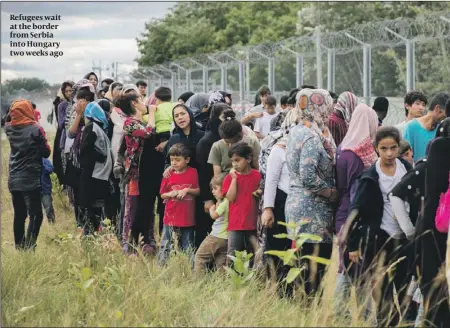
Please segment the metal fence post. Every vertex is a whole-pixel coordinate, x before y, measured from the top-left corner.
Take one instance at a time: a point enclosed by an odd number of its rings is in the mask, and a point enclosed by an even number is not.
[[[318,26],[316,29],[316,62],[317,70],[316,68],[317,80],[317,87],[322,89],[323,85],[322,64],[322,59],[321,40],[320,30]]]
[[[191,87],[191,70],[187,70],[185,71],[186,75],[186,82],[187,90],[185,91],[193,91]]]
[[[223,91],[226,91],[227,89],[227,68],[226,66],[222,66],[221,69],[221,87]]]
[[[296,60],[296,87],[301,87],[299,86],[303,85],[303,56],[301,55],[297,55]]]
[[[407,73],[406,71],[407,81],[407,92],[408,92],[415,89],[415,45],[414,41],[408,40],[406,43],[406,65]]]
[[[244,98],[244,86],[245,82],[244,73],[244,62],[240,61],[239,64],[239,89],[240,101],[243,102]]]
[[[327,89],[334,92],[335,90],[335,49],[328,49],[328,78]]]
[[[177,99],[178,95],[177,84],[177,73],[173,72],[171,74],[171,82],[172,96],[173,100]]]
[[[371,107],[371,46],[367,44],[365,44],[363,48],[363,96],[367,105]]]
[[[275,59],[272,57],[268,59],[268,86],[271,91],[272,95],[275,91]]]
[[[208,76],[208,70],[206,66],[203,66],[203,84],[203,91],[204,93],[208,93],[209,89]]]

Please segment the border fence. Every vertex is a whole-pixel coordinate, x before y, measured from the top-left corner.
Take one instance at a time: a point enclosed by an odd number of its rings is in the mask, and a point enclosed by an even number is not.
[[[401,18],[367,23],[336,32],[322,32],[318,27],[310,35],[293,37],[277,42],[266,42],[256,45],[234,46],[226,50],[210,54],[203,54],[149,67],[139,67],[135,76],[146,78],[150,91],[161,85],[170,87],[176,97],[184,91],[207,92],[214,90],[228,90],[233,96],[233,101],[239,110],[245,111],[254,101],[254,96],[259,85],[267,84],[278,99],[293,87],[308,84],[336,92],[351,91],[362,98],[365,103],[371,104],[375,96],[387,96],[391,101],[391,114],[386,118],[394,123],[401,121],[404,115],[402,97],[406,92],[418,88],[425,89],[432,78],[435,83],[443,84],[441,89],[450,89],[450,44],[450,16],[450,12],[438,12],[411,18]],[[439,72],[441,82],[433,76],[432,65]],[[397,91],[389,85],[395,82],[398,87]],[[422,67],[421,71],[416,71],[419,61]],[[388,60],[392,65],[385,65]]]

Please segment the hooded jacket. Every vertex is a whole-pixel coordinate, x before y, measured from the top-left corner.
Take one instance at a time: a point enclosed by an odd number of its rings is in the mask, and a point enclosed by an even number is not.
[[[171,161],[167,158],[167,154],[171,146],[172,146],[178,143],[182,143],[186,144],[189,148],[191,152],[191,159],[189,165],[194,168],[198,168],[198,164],[196,158],[196,151],[197,145],[204,135],[203,131],[197,129],[197,125],[193,114],[191,110],[188,110],[188,114],[190,118],[190,133],[187,137],[182,130],[175,124],[175,129],[173,134],[169,140],[166,149],[166,157],[168,162]],[[173,119],[175,123],[174,114],[174,111],[172,111]]]
[[[379,186],[379,176],[376,170],[376,165],[374,164],[362,172],[357,181],[358,185],[355,197],[350,207],[349,214],[354,210],[360,211],[350,226],[348,241],[348,251],[351,252],[360,249],[365,250],[370,249],[374,242],[376,237],[380,230],[384,209],[384,202],[381,190]],[[404,165],[407,171],[412,170],[412,165],[404,159],[399,158],[400,162]]]

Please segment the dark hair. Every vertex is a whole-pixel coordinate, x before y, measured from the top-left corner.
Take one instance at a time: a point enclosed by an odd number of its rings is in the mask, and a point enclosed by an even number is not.
[[[220,125],[219,130],[219,135],[220,135],[222,139],[232,139],[243,133],[242,131],[242,127],[241,123],[237,120],[236,121],[236,116],[235,112],[231,109],[227,109],[223,112],[224,120]]]
[[[105,78],[107,79],[102,80],[101,84],[103,84],[105,81],[108,85],[108,86],[112,84],[114,81],[114,80],[110,78]]]
[[[400,155],[404,155],[407,152],[412,149],[409,143],[405,140],[401,140],[400,143]]]
[[[277,105],[277,101],[275,97],[270,95],[270,96],[267,97],[267,105],[270,106],[275,106]]]
[[[441,92],[439,93],[438,93],[432,98],[430,102],[429,109],[431,111],[433,111],[436,106],[439,105],[440,109],[443,110],[446,108],[446,104],[447,102],[450,98],[450,93],[445,92]]]
[[[84,99],[90,102],[94,101],[95,97],[94,93],[91,92],[88,87],[84,87],[80,89],[79,89],[76,95],[76,99],[78,100],[80,99]]]
[[[194,95],[194,93],[189,91],[187,92],[186,92],[180,95],[177,100],[183,100],[183,102],[187,102],[188,99]]]
[[[109,90],[109,86],[105,86],[101,91],[105,92],[105,95]]]
[[[172,95],[172,93],[170,89],[166,87],[161,86],[155,90],[155,97],[161,101],[163,102],[167,102],[171,101]]]
[[[333,102],[336,104],[338,100],[338,96],[339,98],[338,94],[337,94],[332,91],[328,91],[330,95],[333,99]]]
[[[169,158],[171,156],[180,156],[186,159],[191,157],[191,152],[188,146],[182,143],[177,143],[170,148],[168,154]]]
[[[215,186],[222,186],[224,179],[226,175],[226,173],[222,173],[221,175],[217,177],[213,177],[210,182],[210,185],[211,189]]]
[[[445,106],[446,116],[449,117],[450,117],[450,99],[448,99]]]
[[[293,90],[292,88],[288,96],[288,99],[294,96],[295,99],[295,95],[301,90],[298,88],[294,88]]]
[[[289,96],[285,95],[281,97],[280,100],[280,105],[287,105],[288,103]]]
[[[316,89],[316,87],[311,85],[304,85],[306,84],[302,85],[301,86],[299,91],[302,89]]]
[[[225,103],[216,103],[211,107],[210,114],[210,118],[215,117],[219,118],[218,117],[225,111],[228,110],[233,110],[230,106]]]
[[[138,95],[134,93],[129,93],[131,94],[127,94],[119,96],[115,99],[114,104],[116,107],[120,108],[123,113],[128,116],[134,115],[136,113],[136,109],[132,106],[132,101],[137,101],[139,97]]]
[[[414,104],[417,100],[423,101],[425,104],[426,105],[428,101],[426,97],[423,93],[419,91],[414,90],[409,92],[405,95],[404,102],[404,103],[410,106]],[[409,115],[408,114],[408,110],[405,106],[405,116]]]
[[[248,160],[252,159],[253,154],[253,150],[252,149],[247,143],[243,142],[236,145],[235,145],[229,150],[228,155],[230,158],[234,155],[244,158]]]
[[[145,81],[141,80],[140,80],[136,82],[136,86],[138,87],[141,86],[147,87],[147,83]]]
[[[295,106],[296,102],[296,94],[295,94],[289,98],[287,102],[288,105],[292,105]]]
[[[388,111],[389,106],[389,102],[387,98],[385,97],[377,97],[374,102],[373,108],[376,112],[380,113],[384,113]]]
[[[261,86],[258,91],[258,95],[261,96],[269,94],[270,96],[271,92],[268,86]]]
[[[32,104],[33,109],[36,109],[36,104],[32,102],[31,104]]]
[[[392,138],[393,139],[400,145],[401,138],[400,133],[398,129],[392,126],[381,126],[377,131],[374,143],[374,147],[377,148],[379,143],[384,139],[388,138]]]
[[[114,82],[110,85],[111,91],[112,92],[115,88],[119,87],[123,87],[123,84],[119,82]]]
[[[86,75],[87,79],[89,79],[92,75],[95,76],[97,83],[98,81],[98,76],[93,72],[90,73]]]

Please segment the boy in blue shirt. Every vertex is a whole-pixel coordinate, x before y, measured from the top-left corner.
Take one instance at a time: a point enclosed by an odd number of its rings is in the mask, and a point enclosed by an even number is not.
[[[42,159],[43,165],[43,169],[41,177],[41,200],[49,223],[55,223],[55,215],[53,206],[52,201],[52,184],[50,176],[53,172],[54,167],[48,159],[44,158]]]

